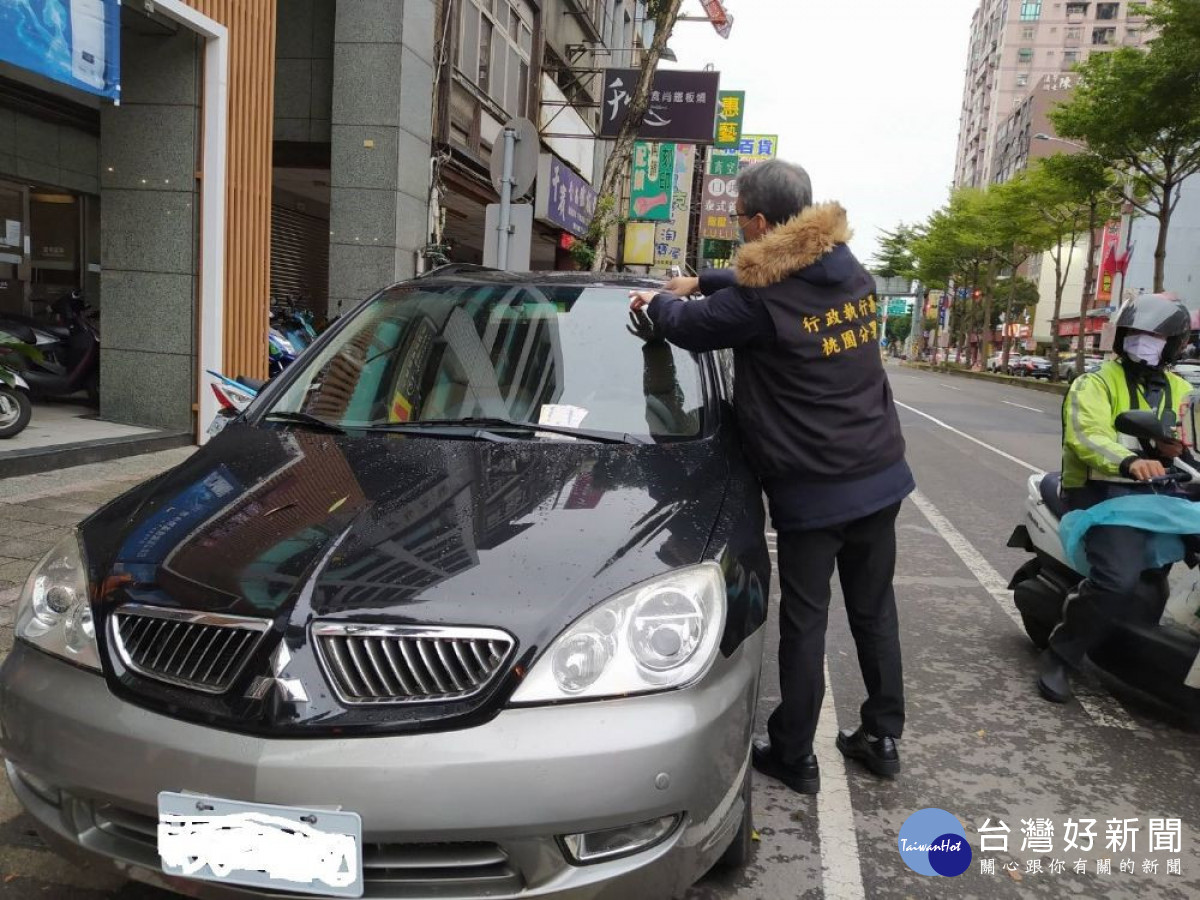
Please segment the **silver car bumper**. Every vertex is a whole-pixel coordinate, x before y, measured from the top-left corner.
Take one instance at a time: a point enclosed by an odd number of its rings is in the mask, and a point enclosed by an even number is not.
[[[375,866],[363,858],[366,897],[667,898],[682,892],[718,858],[739,826],[763,637],[762,628],[728,660],[720,659],[701,683],[688,690],[608,702],[506,710],[486,725],[459,731],[389,737],[273,740],[237,734],[171,719],[118,700],[100,678],[17,643],[0,674],[0,745],[14,790],[49,842],[62,852],[105,856],[132,877],[199,897],[279,896],[162,875],[155,843],[158,791],[190,791],[234,800],[308,807],[340,807],[362,815],[364,848],[376,847],[378,860],[434,858],[438,865]],[[629,857],[585,866],[568,862],[558,836],[628,825],[680,813],[683,822],[664,842]]]

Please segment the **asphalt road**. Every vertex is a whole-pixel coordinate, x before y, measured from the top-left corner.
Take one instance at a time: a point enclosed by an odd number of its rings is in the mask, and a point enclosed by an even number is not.
[[[1083,702],[1057,708],[1041,700],[1033,686],[1035,651],[1018,627],[1004,583],[1026,556],[1004,546],[1020,515],[1031,471],[1056,468],[1059,455],[1059,396],[926,373],[895,366],[890,370],[920,491],[903,508],[899,522],[900,556],[896,581],[905,657],[908,721],[901,748],[904,771],[896,780],[881,781],[842,761],[832,743],[838,727],[855,728],[864,691],[840,599],[835,597],[828,638],[829,692],[818,738],[824,788],[818,797],[800,797],[763,778],[756,783],[754,799],[759,836],[752,864],[738,873],[711,874],[691,890],[689,900],[1010,897],[1200,897],[1200,800],[1192,785],[1200,738],[1095,685],[1084,685]],[[0,898],[166,900],[167,894],[140,886],[119,887],[105,872],[75,869],[41,847],[5,787],[0,794]],[[911,813],[932,806],[954,814],[963,827],[975,859],[964,874],[952,879],[919,875],[906,867],[896,847],[899,830]],[[1,496],[0,548],[25,538],[2,522],[24,517],[32,526],[63,527],[89,503],[120,491],[136,474],[110,467],[74,491],[58,483]],[[773,618],[759,720],[764,721],[778,696]],[[1094,846],[1066,849],[1066,820],[1096,820]],[[1170,834],[1151,820],[1180,820],[1179,850],[1151,850],[1151,829]],[[1007,827],[1007,851],[981,850],[980,826]],[[1138,828],[1132,846],[1108,847],[1110,819]],[[0,581],[22,571],[16,560],[0,563]],[[0,621],[0,647],[12,629]],[[1097,874],[1102,860],[1110,860],[1111,874]],[[994,860],[994,875],[980,871],[986,860]],[[1181,874],[1168,874],[1175,859]],[[1074,871],[1082,859],[1087,874]]]

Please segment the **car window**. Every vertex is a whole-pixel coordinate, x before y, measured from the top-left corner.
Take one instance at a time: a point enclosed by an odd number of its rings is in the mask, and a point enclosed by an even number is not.
[[[371,301],[317,356],[295,363],[304,368],[269,412],[303,412],[348,428],[485,417],[618,433],[680,439],[700,435],[703,392],[698,359],[664,343],[647,343],[629,332],[627,288],[415,282],[393,288]]]

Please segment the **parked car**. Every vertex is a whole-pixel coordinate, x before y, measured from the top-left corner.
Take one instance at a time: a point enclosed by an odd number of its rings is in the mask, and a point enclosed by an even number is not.
[[[1014,362],[1010,362],[1010,373],[1019,377],[1043,378],[1049,379],[1053,368],[1047,358],[1034,356],[1023,356]]]
[[[1077,376],[1077,359],[1073,354],[1069,359],[1064,359],[1059,365],[1060,379],[1069,383],[1074,381]],[[1087,374],[1097,371],[1103,363],[1103,359],[1099,357],[1085,357],[1084,373]]]
[[[0,746],[14,791],[47,843],[64,850],[107,859],[143,880],[194,895],[265,896],[297,887],[279,872],[325,872],[324,864],[239,869],[241,835],[193,850],[181,831],[259,828],[268,818],[305,823],[306,846],[330,848],[340,878],[348,840],[361,852],[361,875],[338,890],[378,898],[447,896],[632,898],[677,896],[714,864],[741,865],[752,846],[750,739],[757,696],[770,570],[760,489],[742,454],[730,403],[732,362],[728,353],[691,354],[626,332],[628,292],[653,281],[575,273],[516,275],[452,266],[385,290],[336,323],[207,444],[176,469],[123,495],[89,518],[36,567],[19,601],[15,645],[0,671]],[[188,873],[163,871],[158,840],[170,840],[170,857]],[[280,846],[279,833],[245,833],[245,839]]]
[[[1200,388],[1200,364],[1190,363],[1181,363],[1173,366],[1174,372],[1190,383],[1193,387]]]

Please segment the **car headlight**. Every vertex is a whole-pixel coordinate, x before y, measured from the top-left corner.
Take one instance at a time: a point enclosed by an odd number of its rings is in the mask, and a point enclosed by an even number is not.
[[[714,562],[675,571],[616,595],[585,614],[556,639],[534,665],[510,701],[516,706],[567,700],[610,698],[683,687],[699,679],[707,670],[715,656],[724,629],[726,604],[723,573]]]
[[[85,566],[76,533],[71,533],[54,547],[41,561],[28,577],[20,598],[14,636],[47,652],[88,668],[101,670]]]

